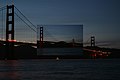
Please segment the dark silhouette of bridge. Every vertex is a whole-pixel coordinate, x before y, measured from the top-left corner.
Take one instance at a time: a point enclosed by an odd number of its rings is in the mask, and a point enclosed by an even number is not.
[[[16,21],[18,20],[15,20],[15,14],[16,16],[16,17],[20,19],[26,26],[34,32],[34,34],[37,34],[36,26],[31,23],[33,22],[30,22],[30,20],[26,17],[24,15],[16,6],[12,5],[8,5],[0,8],[0,12],[2,13],[1,28],[2,28],[1,31],[0,49],[0,56],[1,56],[0,58],[3,59],[12,59],[27,58],[31,57],[31,58],[37,55],[36,48],[34,48],[38,45],[36,43],[32,43],[27,40],[26,41],[28,42],[18,41],[18,39],[16,40],[15,38],[19,38],[19,34],[18,36],[17,33],[23,33],[19,31],[20,32],[16,31],[17,26],[16,28],[15,25],[16,27],[15,22]],[[28,24],[29,21],[30,24]],[[5,30],[4,28],[6,26]],[[16,10],[17,12],[14,11]],[[3,36],[6,35],[5,37]],[[23,18],[24,16],[24,20]],[[4,22],[5,24],[4,26]],[[25,29],[24,27],[23,29]],[[25,35],[24,33],[23,35]],[[20,38],[22,38],[21,36]],[[5,11],[7,12],[4,12]]]
[[[1,45],[0,49],[0,53],[1,59],[11,59],[32,58],[36,58],[37,54],[37,46],[38,48],[51,47],[82,47],[82,42],[81,44],[79,43],[75,43],[75,40],[73,39],[71,39],[71,42],[59,41],[58,42],[54,41],[43,41],[43,27],[40,27],[40,38],[37,42],[37,38],[35,37],[37,34],[37,27],[22,13],[16,6],[12,4],[13,5],[8,5],[0,8],[0,12],[2,13],[1,18],[2,18],[1,21],[1,34],[0,47]],[[27,29],[25,29],[25,27],[23,27],[23,31],[20,31],[22,26],[20,26],[21,25],[22,22],[23,24],[24,23],[27,28]],[[26,39],[24,38],[28,37],[27,40],[23,41],[22,39]],[[29,29],[26,33],[25,35],[24,32],[25,34],[25,30],[27,30],[28,29]],[[34,36],[34,42],[32,42],[33,40],[32,40]],[[18,33],[23,33],[22,35]],[[20,37],[23,36],[26,35],[25,37]],[[19,18],[20,21],[18,21]],[[17,25],[15,24],[19,24],[19,25]],[[20,24],[20,22],[21,20],[21,22]],[[18,26],[20,27],[16,27]],[[30,29],[31,31],[29,31]],[[29,35],[28,33],[29,32]],[[5,35],[7,36],[4,36]],[[30,40],[32,41],[29,41]]]
[[[71,38],[71,42],[61,41],[45,41],[43,40],[44,36],[43,33],[44,31],[43,26],[40,26],[39,29],[24,15],[16,6],[12,5],[8,5],[0,8],[0,12],[2,13],[1,26],[1,32],[0,49],[0,59],[22,59],[37,58],[41,58],[41,57],[37,55],[37,48],[45,48],[55,47],[53,48],[60,47],[61,48],[70,47],[74,48],[79,47],[84,49],[86,55],[86,51],[88,55],[90,54],[94,59],[97,56],[102,56],[104,54],[105,57],[112,53],[106,50],[105,51],[101,51],[101,49],[97,47],[96,48],[95,41],[95,36],[92,36],[90,41],[89,44],[91,43],[91,47],[89,48],[83,48],[83,43],[77,43],[74,38]],[[19,20],[18,19],[22,21],[22,23],[24,23],[27,29],[24,28],[23,28],[24,30],[23,31],[19,31],[23,25],[21,26],[19,25],[21,25],[20,21],[18,21],[19,27],[15,27],[18,25],[15,25],[15,21]],[[37,34],[37,30],[40,30],[40,37],[38,41],[36,37],[35,37]],[[74,56],[66,55],[70,58],[80,58],[80,56]],[[24,41],[22,41],[22,39],[26,39],[24,38],[29,37]],[[54,56],[50,58],[54,58],[58,56],[54,55]],[[17,20],[15,20],[15,15],[17,18]],[[22,35],[18,34],[20,33],[24,33]],[[25,37],[25,31],[27,35]],[[6,11],[5,13],[2,11]],[[23,38],[20,36],[24,36]],[[65,57],[65,58],[67,57],[63,56],[61,57]],[[7,26],[6,27],[6,28],[3,27]],[[29,31],[27,32],[26,30],[27,30]],[[46,57],[42,56],[44,58]],[[6,35],[5,37],[3,36]],[[3,22],[4,20],[5,22]],[[5,23],[5,25],[3,24]],[[5,18],[7,19],[4,19]],[[17,29],[18,28],[20,29]],[[29,32],[29,35],[28,33]],[[30,40],[32,41],[29,41]]]

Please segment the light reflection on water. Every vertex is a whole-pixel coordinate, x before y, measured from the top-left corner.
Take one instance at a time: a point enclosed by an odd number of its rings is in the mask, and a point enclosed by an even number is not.
[[[16,60],[4,60],[0,61],[0,80],[19,80],[19,73],[17,72],[16,67],[17,67],[19,62]]]
[[[58,60],[60,61],[52,60],[4,60],[0,61],[0,80],[120,80],[120,65],[119,63],[120,59],[103,59],[93,60],[87,59],[89,60],[80,59],[78,60]]]

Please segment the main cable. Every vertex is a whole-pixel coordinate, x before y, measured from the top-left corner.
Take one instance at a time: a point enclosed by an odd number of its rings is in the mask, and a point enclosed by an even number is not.
[[[37,31],[33,28],[26,22],[16,13],[14,14],[20,19],[31,29],[35,32],[37,33]]]
[[[14,6],[19,13],[31,24],[32,24],[33,27],[37,29],[37,28],[26,16],[15,6]]]

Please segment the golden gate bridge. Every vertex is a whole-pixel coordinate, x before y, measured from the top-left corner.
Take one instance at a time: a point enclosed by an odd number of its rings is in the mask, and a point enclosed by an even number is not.
[[[4,51],[2,55],[2,59],[13,59],[17,56],[21,56],[18,54],[15,54],[14,55],[15,51],[14,50],[15,46],[24,45],[37,47],[38,46],[37,41],[37,27],[22,13],[16,6],[12,5],[8,5],[0,8],[1,15],[1,17],[2,15],[0,24],[1,28],[1,32],[0,36],[1,34],[0,47],[1,45],[5,46]],[[40,39],[39,44],[41,45],[38,45],[42,48],[44,44],[43,35],[44,37],[43,32],[43,27],[40,27]],[[91,52],[95,52],[94,57],[96,57],[96,53],[101,55],[103,52],[99,50],[97,52],[96,50],[83,48],[83,50],[85,50]],[[95,38],[93,35],[91,38],[91,42],[89,44],[91,43],[91,47],[95,47]],[[73,46],[75,42],[74,38],[70,40]],[[34,48],[33,52],[34,51],[31,55],[31,56],[36,55],[35,50]],[[20,52],[22,55],[22,51],[21,53],[20,50],[22,49],[17,50],[17,53],[19,53]],[[55,41],[58,39],[56,39],[52,36],[55,40]],[[104,53],[107,55],[108,55],[105,51]],[[28,49],[29,49],[33,50],[29,47]],[[28,53],[30,53],[29,50]],[[30,55],[25,55],[28,56]],[[6,29],[5,27],[6,25]],[[51,35],[50,33],[49,35]],[[51,43],[53,43],[52,41]]]
[[[1,16],[0,27],[1,25],[0,29],[1,30],[0,34],[1,32],[0,36],[1,40],[0,39],[1,53],[0,51],[2,59],[4,58],[5,59],[13,59],[18,55],[13,53],[15,53],[15,49],[17,51],[15,48],[15,46],[23,45],[36,46],[36,37],[37,29],[35,25],[25,16],[24,15],[16,6],[12,5],[8,5],[0,8]],[[36,54],[35,52],[34,54]],[[26,25],[23,25],[24,24]]]

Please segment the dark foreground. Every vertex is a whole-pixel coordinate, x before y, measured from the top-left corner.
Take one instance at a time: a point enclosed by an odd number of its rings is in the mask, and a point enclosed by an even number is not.
[[[36,59],[34,60],[0,60],[0,80],[120,80],[120,63],[119,65],[120,59],[66,59],[61,59],[58,61],[57,61],[54,59]]]
[[[8,55],[8,53],[6,54],[5,55],[6,51],[6,47],[4,46],[0,46],[0,59],[4,59],[2,60],[7,59],[56,59],[57,57],[61,59],[94,59],[92,58],[96,59],[103,58],[107,59],[116,58],[120,58],[120,49],[113,49],[101,48],[97,47],[95,48],[85,47],[87,48],[93,50],[91,49],[98,50],[99,50],[111,52],[112,53],[108,56],[104,57],[101,57],[97,56],[99,57],[95,56],[97,57],[92,57],[91,54],[93,54],[93,53],[89,51],[83,50],[83,54],[81,55],[38,55],[37,53],[37,49],[27,45],[23,45],[15,47],[14,48],[14,52],[13,53]]]

